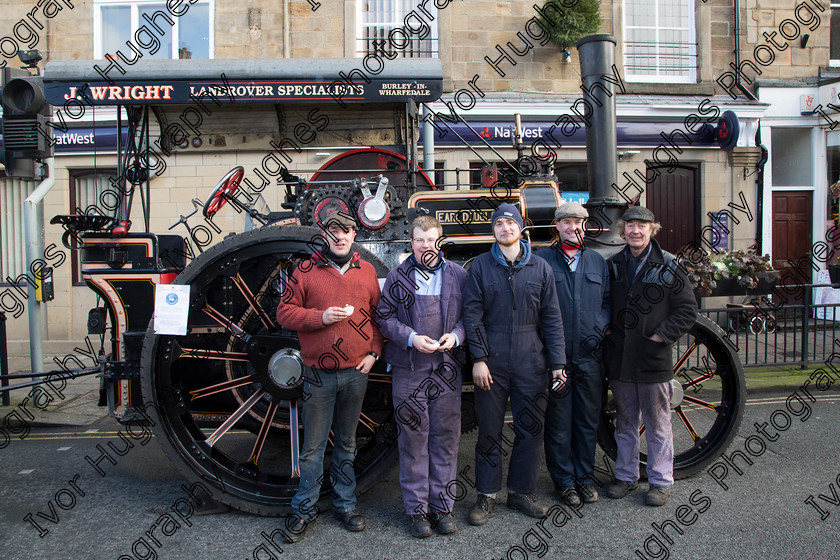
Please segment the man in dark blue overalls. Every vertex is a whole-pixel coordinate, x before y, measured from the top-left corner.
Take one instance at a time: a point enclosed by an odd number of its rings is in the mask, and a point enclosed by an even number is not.
[[[530,244],[522,239],[523,220],[516,206],[503,202],[492,214],[491,223],[496,241],[489,252],[479,255],[472,263],[464,293],[464,325],[473,361],[473,379],[476,385],[475,404],[479,433],[476,445],[476,478],[477,500],[468,517],[472,525],[484,525],[495,506],[495,497],[502,485],[502,454],[506,445],[512,445],[507,484],[507,506],[536,518],[546,516],[547,508],[534,498],[543,438],[543,428],[549,365],[556,385],[565,383],[565,348],[562,319],[558,305],[553,274],[548,264],[541,258],[531,254]],[[509,398],[513,417],[513,434],[506,430],[504,419]]]
[[[430,216],[420,216],[412,222],[411,233],[412,255],[388,274],[377,310],[380,321],[380,332],[388,339],[382,355],[392,368],[392,386],[395,415],[399,424],[400,483],[406,512],[411,518],[411,535],[420,538],[431,536],[433,524],[441,535],[458,531],[452,514],[456,492],[450,487],[457,475],[457,461],[461,424],[461,364],[464,358],[454,359],[452,354],[465,338],[462,322],[462,291],[467,275],[462,266],[444,259],[438,244],[442,229],[440,223]]]
[[[555,212],[556,225],[559,235],[558,243],[535,253],[547,261],[553,270],[566,338],[566,368],[570,381],[563,390],[551,392],[551,404],[546,411],[545,450],[547,467],[560,498],[571,507],[579,507],[582,500],[588,503],[597,501],[599,497],[594,485],[594,461],[602,397],[601,350],[601,338],[610,320],[609,275],[605,259],[595,251],[587,250],[583,244],[584,222],[588,217],[588,211],[577,202],[565,202]]]

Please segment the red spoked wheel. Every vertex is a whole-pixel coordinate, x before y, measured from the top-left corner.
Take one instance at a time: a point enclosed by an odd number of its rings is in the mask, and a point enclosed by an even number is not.
[[[227,202],[233,195],[238,188],[244,176],[244,167],[238,166],[230,170],[217,184],[211,193],[204,206],[203,211],[204,216],[209,218],[215,215]]]

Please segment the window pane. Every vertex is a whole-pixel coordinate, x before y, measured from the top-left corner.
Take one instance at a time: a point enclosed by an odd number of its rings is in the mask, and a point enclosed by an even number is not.
[[[811,138],[811,130],[806,128],[779,128],[773,127],[771,131],[772,155],[772,180],[773,186],[813,186]]]
[[[400,56],[413,58],[418,57],[429,58],[438,56],[438,33],[436,11],[434,4],[425,0],[357,0],[360,4],[360,14],[358,19],[357,44],[357,56],[363,56],[374,51],[372,43],[376,40],[384,40],[386,52],[395,52]],[[406,41],[406,34],[395,34],[393,46],[388,41],[389,34],[395,27],[403,27],[405,16],[413,10],[428,28],[428,34],[422,39],[411,33]],[[416,17],[411,20],[413,26],[422,25]],[[424,5],[423,9],[415,9],[420,3]],[[432,14],[433,18],[426,16],[423,11]]]
[[[209,4],[195,4],[190,7],[189,11],[179,18],[179,39],[178,48],[179,58],[184,59],[193,58],[208,59],[210,55],[209,46]]]
[[[8,276],[14,279],[26,272],[24,229],[23,224],[23,202],[37,186],[37,182],[8,177],[1,177],[0,182],[0,283],[5,283]],[[26,283],[22,282],[21,287],[26,288]]]
[[[125,42],[132,38],[131,31],[131,10],[130,6],[105,6],[101,8],[102,50],[103,56],[106,54],[114,54],[122,47],[122,52],[129,56],[133,55],[126,53]]]
[[[155,24],[166,33],[162,38],[156,31],[153,31],[154,35],[158,38],[161,43],[161,47],[155,54],[151,55],[148,50],[143,52],[144,59],[148,58],[157,59],[172,59],[172,44],[173,28],[168,21],[176,21],[167,10],[165,4],[142,4],[138,6],[138,25],[146,25],[148,29],[151,25],[142,17],[145,13],[151,20],[156,12],[162,12],[166,17],[159,15],[154,19]],[[191,6],[190,11],[196,7],[197,6]],[[183,19],[189,12],[185,16],[181,16]]]
[[[694,0],[625,0],[624,41],[625,66],[629,80],[636,81],[690,82],[695,80],[696,70],[696,41],[694,23]]]
[[[830,60],[840,60],[840,8],[832,8],[831,10],[830,31]]]

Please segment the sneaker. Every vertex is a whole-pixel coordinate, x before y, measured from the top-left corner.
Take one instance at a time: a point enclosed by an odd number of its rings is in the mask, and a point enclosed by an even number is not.
[[[441,514],[437,513],[433,513],[434,523],[433,523],[438,533],[444,535],[452,534],[457,532],[457,525],[452,513],[445,513]]]
[[[584,503],[594,503],[599,501],[599,495],[596,488],[594,484],[586,484],[579,487],[579,494],[582,498]]]
[[[556,489],[559,495],[563,502],[570,506],[574,508],[580,507],[582,505],[582,501],[576,490],[574,486],[563,486]]]
[[[645,497],[645,504],[651,506],[662,506],[667,502],[673,488],[669,486],[666,487],[662,486],[650,485],[649,489]]]
[[[635,490],[638,486],[638,482],[629,482],[618,480],[615,484],[611,484],[607,487],[606,492],[607,496],[613,499],[617,499],[624,498],[628,492]]]
[[[468,519],[471,525],[481,525],[485,524],[495,506],[496,499],[479,492],[476,502],[470,511]]]
[[[410,532],[413,537],[420,538],[426,538],[432,536],[433,532],[429,520],[423,515],[419,514],[410,516],[411,523]]]
[[[542,518],[547,514],[548,508],[538,502],[533,494],[525,494],[508,492],[507,506],[511,508],[519,511],[529,516],[537,518]]]

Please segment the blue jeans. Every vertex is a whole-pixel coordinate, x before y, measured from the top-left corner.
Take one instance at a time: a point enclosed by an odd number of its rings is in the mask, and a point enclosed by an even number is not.
[[[367,384],[367,375],[352,368],[340,369],[334,373],[314,372],[306,366],[304,376],[304,395],[309,395],[303,403],[302,416],[304,431],[303,445],[300,456],[300,482],[298,490],[291,503],[294,513],[304,518],[314,518],[318,513],[314,507],[318,501],[322,483],[326,483],[331,492],[333,504],[337,512],[345,512],[355,509],[356,503],[355,491],[356,483],[354,467],[356,432]],[[324,473],[324,455],[331,428],[334,442],[329,473]]]

